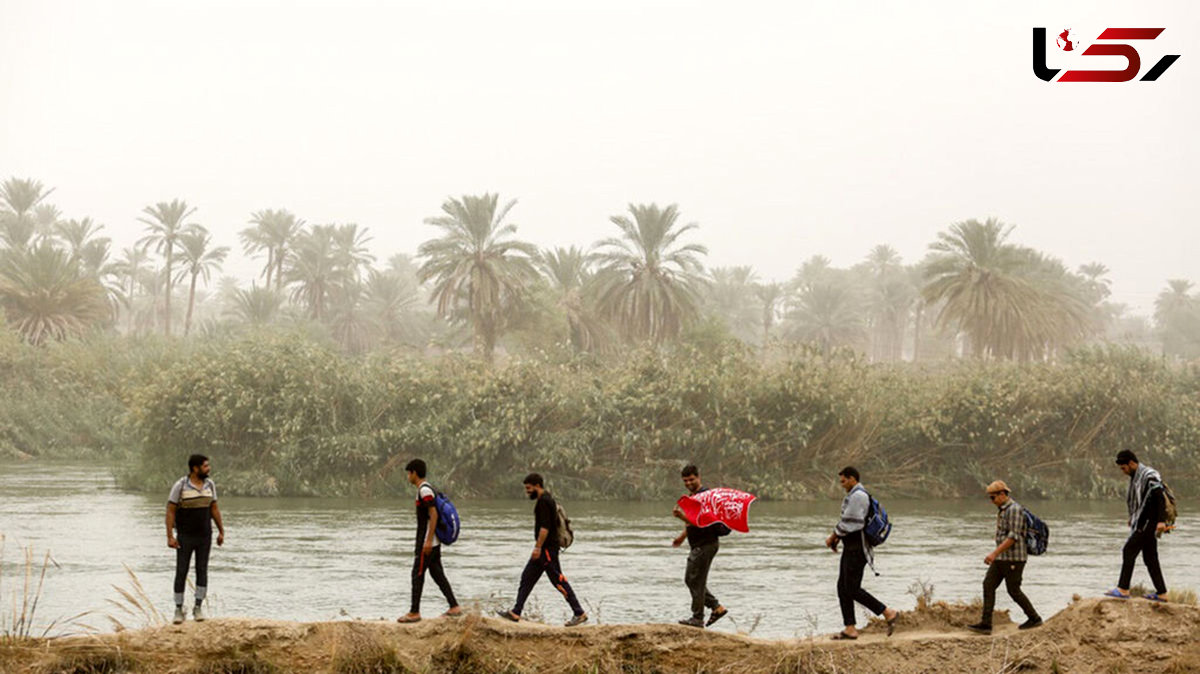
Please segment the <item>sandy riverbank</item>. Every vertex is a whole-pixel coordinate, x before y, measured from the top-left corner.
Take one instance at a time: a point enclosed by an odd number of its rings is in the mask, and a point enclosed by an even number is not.
[[[453,672],[473,673],[676,672],[846,672],[910,674],[920,672],[1200,672],[1200,607],[1089,599],[1075,602],[1038,629],[1021,632],[1002,614],[997,615],[998,630],[991,636],[974,635],[961,628],[978,617],[973,608],[941,604],[904,614],[894,637],[885,637],[881,625],[871,625],[857,642],[836,642],[823,635],[801,640],[771,641],[662,624],[588,626],[572,629],[532,624],[515,624],[476,615],[457,619],[432,619],[414,625],[361,621],[305,623],[232,618],[100,635],[0,644],[0,671],[18,673],[71,672],[171,672],[191,674],[286,672]]]

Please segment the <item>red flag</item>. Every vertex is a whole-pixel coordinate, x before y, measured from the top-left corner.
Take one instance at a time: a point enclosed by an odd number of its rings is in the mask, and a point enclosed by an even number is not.
[[[677,504],[691,523],[700,527],[706,527],[718,522],[722,523],[734,530],[748,532],[748,513],[750,504],[758,497],[739,490],[727,488],[708,489],[699,493],[680,497]]]

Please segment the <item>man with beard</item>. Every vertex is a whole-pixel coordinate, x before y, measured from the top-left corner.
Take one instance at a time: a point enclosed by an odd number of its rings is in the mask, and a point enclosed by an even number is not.
[[[545,574],[564,597],[572,609],[573,617],[564,624],[568,627],[576,626],[586,622],[588,618],[561,569],[559,556],[560,550],[558,524],[557,504],[549,491],[545,489],[543,477],[536,473],[531,473],[523,479],[525,493],[532,500],[536,500],[535,511],[535,544],[521,576],[517,598],[513,609],[497,611],[499,616],[515,622],[519,621],[527,599],[541,575]]]
[[[1146,594],[1144,598],[1156,601],[1168,601],[1167,589],[1158,557],[1157,538],[1167,530],[1165,492],[1161,476],[1156,470],[1139,462],[1137,456],[1129,449],[1117,453],[1116,463],[1122,472],[1131,478],[1127,493],[1127,505],[1131,532],[1123,548],[1123,562],[1117,587],[1109,591],[1106,595],[1123,599],[1129,599],[1133,568],[1137,558],[1141,554],[1156,592]]]
[[[689,543],[690,551],[688,556],[684,579],[691,595],[691,616],[678,622],[684,625],[703,628],[711,625],[726,615],[728,611],[708,589],[707,581],[712,562],[719,549],[719,537],[729,534],[729,528],[719,522],[706,527],[697,527],[689,521],[678,504],[672,514],[686,524],[684,531],[672,541],[673,547],[680,547],[685,540]],[[690,464],[682,469],[681,474],[684,486],[692,494],[697,494],[708,490],[702,486],[697,466]],[[705,622],[704,613],[705,606],[711,610],[709,618]]]
[[[208,588],[207,570],[212,540],[212,521],[216,522],[218,529],[217,545],[222,546],[225,534],[214,483],[210,478],[210,462],[206,456],[195,454],[188,458],[189,474],[176,482],[170,492],[166,512],[167,546],[176,550],[176,571],[174,581],[174,596],[176,608],[172,623],[181,624],[185,619],[183,605],[186,582],[191,556],[195,556],[196,568],[194,618],[198,622],[206,619],[201,606]]]

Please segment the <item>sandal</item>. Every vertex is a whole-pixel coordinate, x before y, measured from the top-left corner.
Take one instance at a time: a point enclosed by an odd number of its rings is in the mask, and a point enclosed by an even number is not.
[[[1111,597],[1121,599],[1129,599],[1130,595],[1122,593],[1116,587],[1103,594],[1103,596],[1107,597]]]
[[[712,611],[705,625],[706,627],[712,625],[719,620],[727,615],[729,611],[725,607],[720,610],[716,610]]]
[[[442,617],[455,618],[462,618],[465,614],[462,610],[456,613],[452,613],[448,611],[444,613],[443,612]]]
[[[893,635],[895,629],[895,625],[900,613],[898,610],[895,615],[890,619],[886,620],[887,629],[885,635],[889,637]]]
[[[855,635],[850,635],[842,631],[830,638],[833,640],[856,640],[858,637]]]
[[[513,622],[519,622],[521,617],[517,614],[515,614],[510,610],[505,610],[501,609],[495,613],[500,617],[506,619]]]
[[[419,616],[414,617],[405,615],[397,618],[397,623],[413,623],[420,622],[422,618]]]
[[[1166,598],[1161,597],[1158,593],[1149,593],[1144,595],[1144,598],[1151,601],[1167,603],[1169,600]]]

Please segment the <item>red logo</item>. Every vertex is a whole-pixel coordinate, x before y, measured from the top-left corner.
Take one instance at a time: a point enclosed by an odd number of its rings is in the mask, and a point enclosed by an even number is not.
[[[1133,80],[1141,70],[1141,58],[1136,48],[1121,42],[1089,44],[1080,54],[1084,56],[1121,56],[1127,61],[1124,70],[1067,70],[1058,78],[1057,82],[1125,82]],[[1048,68],[1046,64],[1046,28],[1036,26],[1033,30],[1033,69],[1036,76],[1047,82],[1053,81],[1060,70]],[[1100,41],[1148,41],[1156,38],[1166,29],[1162,28],[1106,28],[1095,40]],[[1178,59],[1180,55],[1164,55],[1141,77],[1139,81],[1155,81]],[[1082,46],[1072,29],[1068,28],[1059,33],[1056,38],[1058,48],[1066,52],[1076,51]]]

